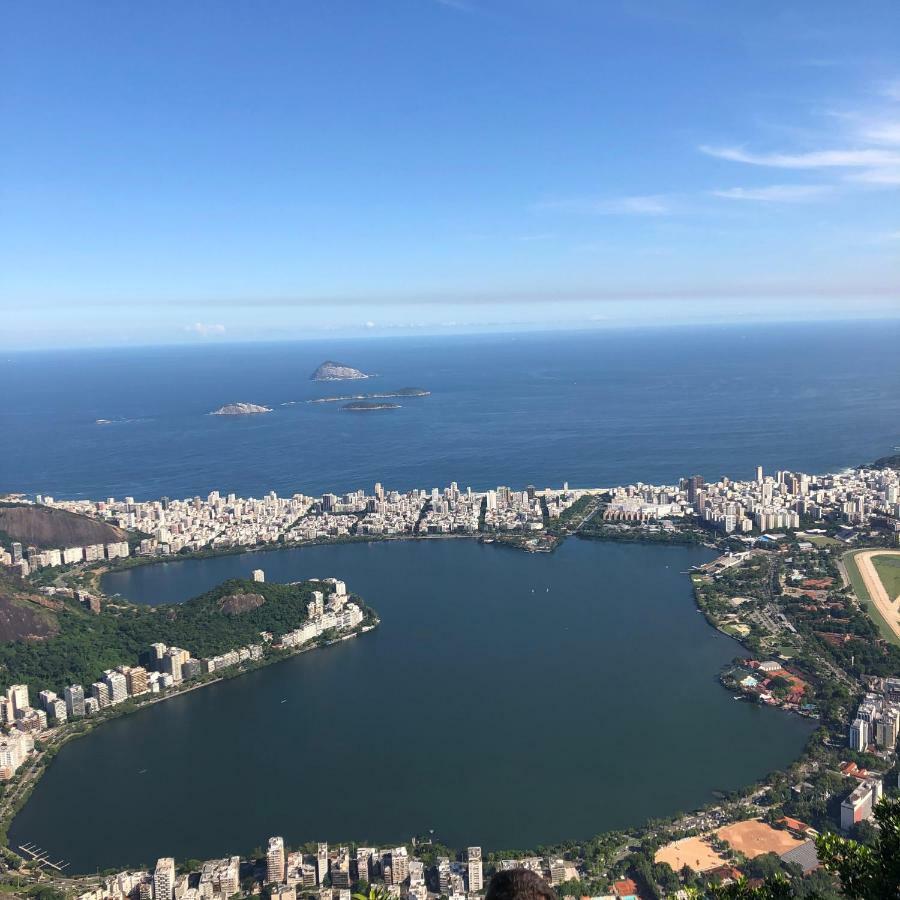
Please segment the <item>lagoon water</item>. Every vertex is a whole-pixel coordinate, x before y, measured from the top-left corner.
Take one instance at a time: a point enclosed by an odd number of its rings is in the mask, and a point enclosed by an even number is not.
[[[107,577],[105,588],[143,602],[178,600],[261,566],[270,581],[337,575],[379,611],[383,624],[374,632],[154,706],[106,725],[63,748],[10,830],[12,844],[33,840],[80,871],[152,861],[161,854],[202,858],[249,851],[277,833],[293,844],[311,840],[393,842],[433,828],[438,838],[455,846],[528,847],[591,834],[698,806],[720,789],[738,788],[789,762],[799,753],[812,727],[806,720],[733,700],[715,679],[721,666],[741,652],[738,644],[710,628],[695,607],[685,569],[712,556],[703,548],[616,544],[570,539],[555,553],[533,555],[467,540],[413,541],[314,547],[143,567]]]

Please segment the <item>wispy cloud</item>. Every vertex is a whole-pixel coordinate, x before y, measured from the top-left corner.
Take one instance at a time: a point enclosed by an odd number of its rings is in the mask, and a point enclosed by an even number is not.
[[[222,336],[227,332],[224,324],[196,322],[189,325],[184,326],[184,332],[202,337]]]
[[[871,169],[848,176],[847,180],[867,185],[892,187],[893,186],[900,186],[900,164],[896,165],[898,166],[873,169]]]
[[[537,204],[538,210],[552,210],[594,215],[617,215],[658,216],[670,214],[676,210],[672,196],[661,194],[637,195],[614,198],[574,198],[550,200]]]
[[[900,102],[900,79],[894,79],[896,80],[889,81],[882,85],[881,94],[889,99]]]
[[[865,127],[864,132],[864,136],[872,142],[877,144],[900,145],[900,120],[891,120],[872,123]]]
[[[748,152],[740,146],[720,147],[701,145],[699,149],[707,155],[725,160],[757,166],[790,169],[847,168],[900,165],[900,153],[873,148],[867,148],[843,150],[823,150],[800,153],[774,153],[764,154]]]
[[[711,191],[712,195],[718,197],[726,199],[775,203],[790,203],[805,202],[818,199],[832,192],[833,188],[829,185],[772,185],[752,188],[738,187]]]

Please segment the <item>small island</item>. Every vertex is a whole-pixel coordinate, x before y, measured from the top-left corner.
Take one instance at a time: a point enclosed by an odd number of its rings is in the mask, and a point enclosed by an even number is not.
[[[431,392],[426,389],[405,387],[392,391],[366,393],[350,395],[343,395],[311,399],[305,402],[313,404],[352,401],[373,400],[377,400],[404,397],[423,397],[430,396]]]
[[[401,408],[400,404],[383,402],[367,401],[355,401],[347,404],[341,407],[342,411],[371,411],[397,409]]]
[[[311,375],[311,380],[316,381],[331,381],[368,379],[375,376],[363,372],[360,370],[332,360],[327,360],[320,365]]]
[[[265,406],[249,403],[238,402],[225,405],[214,411],[209,415],[220,416],[236,416],[253,415],[272,412],[271,408]]]

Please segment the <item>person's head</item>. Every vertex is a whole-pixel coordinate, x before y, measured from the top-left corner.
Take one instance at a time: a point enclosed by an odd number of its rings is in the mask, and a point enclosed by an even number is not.
[[[523,868],[500,871],[492,876],[486,896],[486,900],[557,900],[555,892],[546,881],[534,872]]]

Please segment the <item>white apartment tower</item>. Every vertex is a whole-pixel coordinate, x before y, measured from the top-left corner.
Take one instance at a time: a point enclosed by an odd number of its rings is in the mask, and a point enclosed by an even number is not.
[[[483,890],[483,882],[482,851],[481,847],[469,847],[467,851],[468,882],[469,884],[468,889],[469,893],[479,892]]]
[[[869,723],[863,719],[855,719],[850,726],[849,737],[849,746],[853,749],[859,752],[863,752],[867,748],[869,741]]]
[[[328,844],[327,843],[318,843],[316,859],[318,883],[321,887],[329,871],[328,850]]]
[[[153,892],[154,900],[173,900],[174,896],[175,874],[175,863],[173,858],[160,858],[157,862],[154,872],[153,881]]]
[[[30,704],[28,686],[23,684],[11,685],[7,692],[7,698],[12,710],[13,718],[18,718],[22,711],[28,708]]]
[[[280,883],[284,881],[285,877],[285,863],[284,842],[282,837],[271,837],[268,842],[266,857],[266,879],[267,883]]]
[[[67,712],[70,718],[81,717],[85,715],[85,699],[83,687],[80,685],[71,685],[65,689],[64,693]]]
[[[126,677],[121,673],[110,670],[104,674],[103,681],[107,686],[109,693],[109,701],[110,705],[116,705],[124,701],[128,698],[127,683]]]

